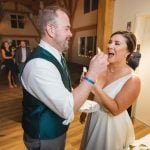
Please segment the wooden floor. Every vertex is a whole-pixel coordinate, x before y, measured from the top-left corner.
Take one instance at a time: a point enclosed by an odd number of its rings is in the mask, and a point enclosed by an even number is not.
[[[22,99],[22,92],[21,88],[10,89],[5,85],[1,86],[0,87],[0,150],[25,150],[25,147],[22,140],[22,136],[23,132],[20,124],[22,112],[22,103],[21,105]],[[79,117],[80,113],[77,113],[73,122],[70,127],[68,132],[66,146],[66,150],[79,150],[80,140],[81,142],[82,133],[84,128],[84,124],[80,124],[79,119]],[[137,120],[134,120],[134,125],[136,136],[136,138],[139,138],[145,135],[150,132],[150,127],[148,127]]]
[[[21,88],[19,88],[9,89],[7,85],[6,79],[6,75],[4,74],[0,74],[0,150],[25,150],[25,146],[24,146],[22,138],[23,132],[21,126],[22,106],[22,92]],[[65,150],[79,150],[79,148],[81,140],[84,127],[84,124],[80,124],[79,119],[80,113],[77,113],[73,122],[72,122],[68,131],[67,137],[66,146]],[[82,67],[81,65],[73,64],[69,64],[68,63],[71,76],[72,82],[73,87],[77,85],[79,83],[80,77],[82,71]],[[138,120],[134,120],[133,122],[134,124],[136,139],[140,138],[149,133],[150,133],[150,127],[148,127],[139,121]]]

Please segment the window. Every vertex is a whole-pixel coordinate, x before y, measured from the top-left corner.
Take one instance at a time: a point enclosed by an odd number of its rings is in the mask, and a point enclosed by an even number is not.
[[[92,11],[95,10],[99,9],[98,8],[98,0],[92,0]]]
[[[19,45],[21,40],[12,40],[11,43],[12,47],[13,47],[17,48]],[[24,40],[26,44],[27,48],[29,45],[29,41],[28,40]]]
[[[86,56],[90,56],[88,57],[92,56],[93,52],[93,37],[89,36],[88,38],[87,36],[87,44],[86,48],[87,48],[86,52]]]
[[[11,44],[13,48],[14,46],[15,48],[18,47],[19,43],[19,40],[12,40]]]
[[[89,13],[87,12],[93,11],[97,9],[98,9],[98,0],[84,0],[84,13]]]
[[[86,54],[85,53],[85,37],[81,37],[80,40],[80,50],[79,54],[82,55]]]
[[[90,36],[86,37],[80,37],[79,42],[79,56],[90,57],[94,56],[96,53],[96,36]]]
[[[22,28],[23,30],[24,26],[24,16],[20,15],[10,15],[11,19],[11,27],[14,28]]]
[[[86,13],[90,12],[90,1],[92,0],[84,0],[84,13]]]

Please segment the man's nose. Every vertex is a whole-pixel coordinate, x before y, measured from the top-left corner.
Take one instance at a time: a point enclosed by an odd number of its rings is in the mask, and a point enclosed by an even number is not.
[[[73,32],[69,31],[69,36],[72,37],[72,33]]]

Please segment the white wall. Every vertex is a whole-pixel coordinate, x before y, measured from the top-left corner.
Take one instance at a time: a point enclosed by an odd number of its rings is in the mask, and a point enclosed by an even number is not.
[[[83,0],[79,0],[77,6],[76,10],[75,15],[72,26],[74,28],[85,27],[89,25],[93,25],[97,24],[97,10],[93,11],[92,11],[89,13],[84,14],[84,2]]]
[[[114,12],[113,25],[113,32],[117,30],[125,30],[126,28],[126,26],[127,22],[131,21],[132,22],[132,26],[131,30],[134,31],[135,20],[136,16],[143,14],[150,14],[150,0],[115,0]]]
[[[141,44],[141,50],[142,56],[139,68],[138,67],[137,73],[141,78],[142,85],[140,94],[136,104],[135,111],[135,118],[136,118],[141,121],[150,126],[150,116],[149,118],[150,110],[150,90],[149,92],[150,86],[150,78],[149,80],[150,73],[149,69],[148,69],[150,65],[150,38],[150,17],[146,17],[150,15],[150,0],[115,0],[114,16],[113,23],[113,32],[119,30],[126,30],[126,28],[127,22],[131,21],[131,31],[134,32],[137,38],[138,44]]]
[[[143,31],[140,37],[141,47],[141,52],[142,56],[139,68],[138,69],[138,73],[142,81],[141,90],[140,97],[139,95],[138,101],[136,105],[135,113],[135,117],[147,124],[150,125],[150,115],[149,117],[150,111],[150,78],[149,80],[150,74],[150,69],[148,69],[150,65],[150,30],[150,16],[144,17],[143,15],[143,18],[138,18],[139,22],[141,22],[141,25],[136,28],[136,31],[140,30],[142,27]]]

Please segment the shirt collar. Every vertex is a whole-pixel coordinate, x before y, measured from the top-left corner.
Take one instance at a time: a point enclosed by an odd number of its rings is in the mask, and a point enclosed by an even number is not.
[[[40,40],[39,46],[43,48],[49,52],[60,62],[61,62],[61,55],[59,51],[46,42],[42,40]]]

